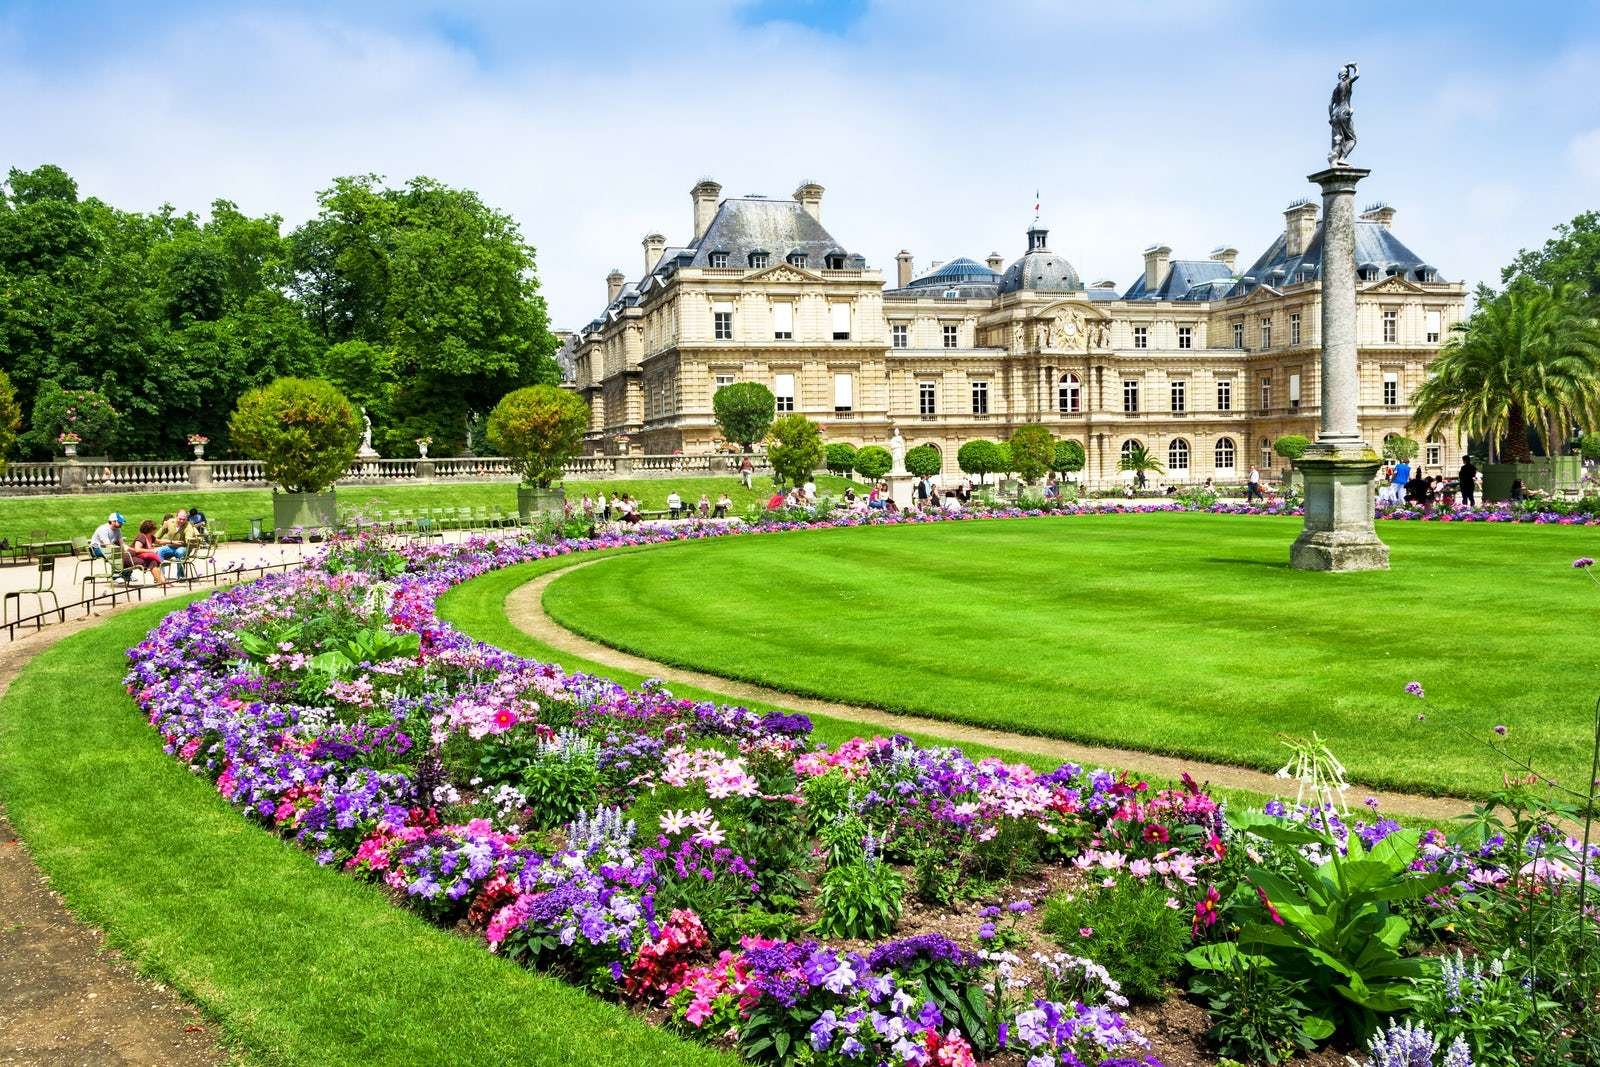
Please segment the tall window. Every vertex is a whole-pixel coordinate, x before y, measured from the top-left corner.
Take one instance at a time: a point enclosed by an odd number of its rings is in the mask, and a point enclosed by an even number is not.
[[[1271,407],[1271,399],[1272,379],[1270,375],[1262,377],[1260,383],[1260,409],[1268,409]]]
[[[1185,412],[1187,395],[1186,380],[1176,379],[1169,382],[1170,393],[1171,411],[1177,413]]]
[[[1139,381],[1134,379],[1124,379],[1123,384],[1123,409],[1125,413],[1137,413],[1139,409]]]
[[[1244,324],[1241,322],[1236,322],[1232,324],[1233,339],[1233,348],[1241,351],[1244,347]]]
[[[1148,348],[1148,327],[1144,326],[1133,326],[1133,347],[1136,349],[1144,349]]]
[[[959,339],[959,326],[946,324],[942,327],[943,347],[947,349],[953,349],[958,347]]]
[[[1232,393],[1232,383],[1231,379],[1222,378],[1217,380],[1216,386],[1217,390],[1217,410],[1222,412],[1231,411]]]
[[[989,411],[989,383],[985,381],[973,381],[971,385],[972,407],[972,415],[986,415]]]
[[[1438,437],[1428,439],[1425,446],[1425,465],[1438,467],[1442,464],[1443,443]]]
[[[713,305],[714,331],[714,338],[718,340],[731,340],[733,336],[732,324],[733,314],[733,305],[729,303],[718,303]]]
[[[1440,340],[1442,325],[1442,313],[1438,310],[1428,310],[1426,314],[1426,342],[1430,344],[1437,344]]]
[[[1190,464],[1190,447],[1187,441],[1180,438],[1172,441],[1169,446],[1168,453],[1168,468],[1172,471],[1188,471]]]
[[[926,416],[936,415],[936,382],[924,381],[918,383],[919,405],[919,414]]]
[[[896,348],[903,349],[908,347],[908,336],[909,332],[907,324],[893,324],[891,327],[891,333],[892,347]]]
[[[713,268],[725,268],[728,264],[728,254],[725,252],[711,252],[708,258],[709,266]]]
[[[1181,350],[1193,349],[1193,327],[1189,326],[1179,326],[1177,329],[1177,347]]]
[[[1382,317],[1383,342],[1390,344],[1397,343],[1398,337],[1398,310],[1385,310]]]
[[[733,384],[734,378],[732,374],[716,374],[714,381],[714,392]]]
[[[774,338],[778,340],[788,340],[793,338],[794,305],[786,301],[772,304]]]
[[[1398,406],[1398,372],[1384,372],[1383,381],[1383,404],[1387,406]]]
[[[779,373],[774,375],[774,392],[776,399],[776,410],[780,413],[787,413],[795,411],[795,376],[791,373]]]
[[[833,375],[834,397],[834,407],[836,412],[847,412],[853,410],[853,373],[837,372]]]
[[[1272,340],[1272,320],[1268,317],[1263,317],[1260,321],[1260,336],[1261,340],[1260,347],[1264,350],[1271,348]]]
[[[1301,398],[1300,385],[1301,387],[1301,377],[1299,373],[1291,373],[1289,376],[1289,400],[1291,409],[1299,409]]]
[[[1260,459],[1259,466],[1262,468],[1270,468],[1273,462],[1274,454],[1271,440],[1267,438],[1262,438],[1259,447],[1259,455]]]
[[[1289,344],[1292,346],[1297,346],[1301,344],[1301,315],[1297,312],[1289,314]]]
[[[1120,448],[1120,455],[1123,460],[1130,459],[1135,449],[1141,445],[1141,442],[1136,439],[1130,439],[1123,442]]]
[[[843,302],[837,302],[830,305],[830,309],[832,325],[832,340],[849,340],[851,335],[851,305]]]
[[[1064,414],[1076,414],[1081,412],[1081,389],[1079,377],[1075,373],[1069,372],[1061,376],[1058,383],[1058,410]]]
[[[1226,472],[1230,473],[1235,469],[1236,459],[1236,445],[1231,437],[1221,437],[1216,443],[1214,453],[1214,465],[1218,474]]]

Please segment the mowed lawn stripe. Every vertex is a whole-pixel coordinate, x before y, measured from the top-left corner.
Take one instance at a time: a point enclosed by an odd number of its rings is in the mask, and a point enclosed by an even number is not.
[[[1477,743],[1444,728],[1448,722],[1488,740],[1493,724],[1507,723],[1517,744],[1556,774],[1582,774],[1598,647],[1587,635],[1600,595],[1569,562],[1593,551],[1600,534],[1578,527],[1384,523],[1395,566],[1387,573],[1328,575],[1296,573],[1284,563],[1299,520],[1176,514],[979,522],[842,530],[701,542],[606,561],[559,578],[545,593],[544,606],[563,625],[592,638],[652,659],[813,696],[986,725],[1273,769],[1284,760],[1279,734],[1322,733],[1360,781],[1414,791],[1481,795],[1498,785],[1501,767]],[[1431,694],[1425,706],[1403,695],[1404,684],[1421,679]]]

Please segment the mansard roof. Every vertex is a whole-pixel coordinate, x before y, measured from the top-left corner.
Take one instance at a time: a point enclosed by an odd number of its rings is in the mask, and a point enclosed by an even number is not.
[[[993,299],[996,295],[1000,274],[986,265],[967,257],[958,257],[911,280],[906,287],[886,290],[884,294],[887,299]]]
[[[807,258],[806,266],[814,269],[823,267],[827,255],[845,255],[846,267],[862,270],[866,265],[864,257],[849,254],[799,202],[791,199],[728,198],[722,201],[705,234],[690,247],[694,253],[687,266],[709,267],[712,253],[725,253],[729,267],[745,267],[751,252],[766,252],[775,259],[803,253]]]
[[[1217,260],[1172,260],[1165,275],[1154,289],[1148,288],[1143,273],[1138,277],[1123,296],[1124,300],[1157,300],[1164,301],[1207,300],[1216,299],[1217,283],[1225,280],[1228,284],[1221,292],[1232,286],[1234,274],[1227,264]]]
[[[1412,281],[1438,281],[1439,271],[1409,249],[1388,227],[1378,221],[1358,219],[1355,224],[1355,258],[1358,269],[1374,269],[1380,277],[1400,276]],[[1229,297],[1245,295],[1261,285],[1280,286],[1319,279],[1323,224],[1319,221],[1306,249],[1299,255],[1288,255],[1286,235],[1280,233],[1274,242],[1227,293]]]

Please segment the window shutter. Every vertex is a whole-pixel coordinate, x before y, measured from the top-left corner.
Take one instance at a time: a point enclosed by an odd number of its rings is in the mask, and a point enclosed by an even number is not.
[[[1385,383],[1398,383],[1398,372],[1390,372],[1384,372],[1383,379]]]
[[[850,322],[851,316],[849,303],[836,302],[830,305],[832,321],[832,333],[849,335],[851,326]]]
[[[1289,377],[1289,398],[1292,404],[1301,400],[1300,388],[1301,379],[1299,373],[1291,373]]]
[[[774,391],[776,396],[780,398],[793,398],[795,394],[795,379],[793,373],[779,373],[774,376]]]
[[[772,305],[773,324],[775,333],[784,333],[793,334],[793,303],[779,302]]]
[[[834,378],[834,405],[836,409],[846,409],[853,407],[853,375],[849,373],[835,373]]]
[[[712,307],[713,313],[732,313],[734,309],[732,301],[719,301],[713,303]]]

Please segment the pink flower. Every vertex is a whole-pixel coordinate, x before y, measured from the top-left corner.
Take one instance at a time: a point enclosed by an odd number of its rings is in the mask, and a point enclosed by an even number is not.
[[[1082,927],[1078,930],[1080,937],[1087,939],[1092,937],[1094,932],[1092,927]]]

